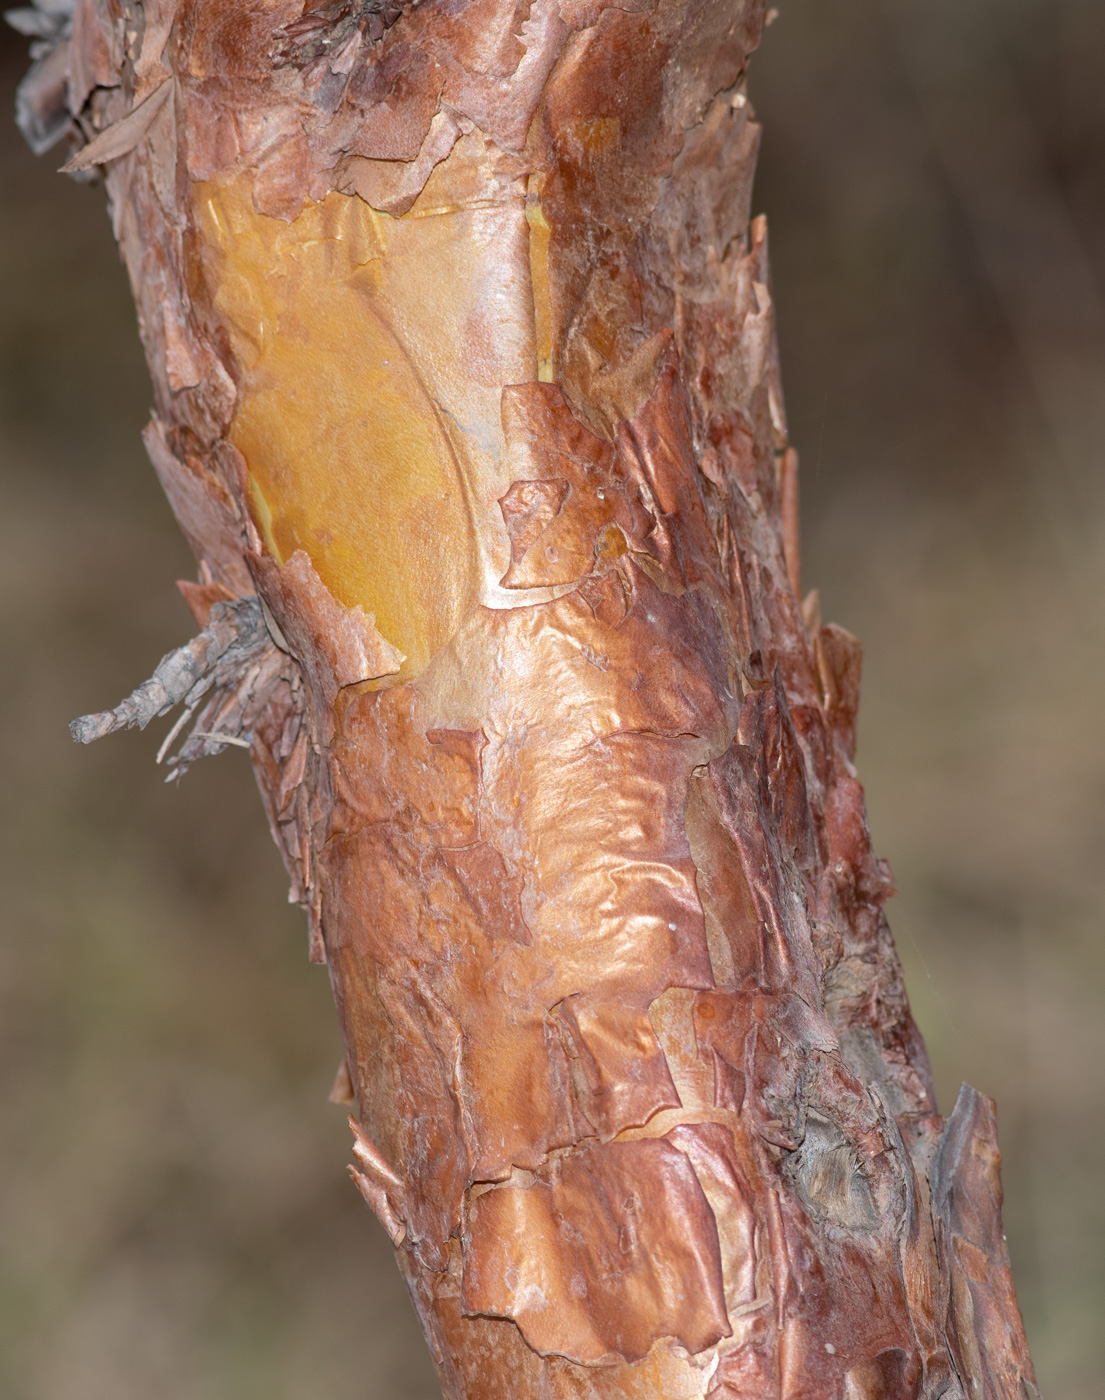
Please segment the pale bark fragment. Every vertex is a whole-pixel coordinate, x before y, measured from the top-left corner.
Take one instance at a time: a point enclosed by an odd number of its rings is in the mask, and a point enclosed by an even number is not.
[[[101,131],[61,168],[61,173],[74,174],[119,158],[133,150],[146,135],[155,119],[173,93],[167,76],[158,87],[140,102],[124,117]]]

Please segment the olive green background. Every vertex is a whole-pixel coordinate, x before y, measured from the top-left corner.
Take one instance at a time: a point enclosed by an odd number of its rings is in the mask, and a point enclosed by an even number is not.
[[[1049,1400],[1097,1400],[1105,1367],[1105,961],[1104,510],[1101,465],[1105,420],[1105,4],[1078,0],[790,0],[753,63],[750,89],[766,130],[754,208],[768,212],[786,391],[803,473],[805,581],[820,588],[825,612],[867,644],[859,756],[877,849],[892,862],[900,892],[889,909],[946,1112],[962,1077],[998,1099],[1010,1248],[1042,1387]],[[102,191],[54,175],[61,151],[36,161],[0,122],[0,881],[0,1393],[15,1400],[427,1400],[436,1387],[384,1236],[344,1176],[349,1142],[342,1111],[325,1102],[340,1046],[324,969],[307,965],[304,920],[282,902],[286,886],[242,752],[203,762],[177,788],[163,785],[153,728],[79,751],[65,733],[70,716],[115,703],[192,629],[172,581],[192,568],[138,441],[150,398],[126,285],[105,220]],[[4,110],[23,65],[23,41],[3,36]]]

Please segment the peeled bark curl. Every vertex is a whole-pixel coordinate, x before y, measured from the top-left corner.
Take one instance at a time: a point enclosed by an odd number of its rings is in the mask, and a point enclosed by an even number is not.
[[[764,19],[759,0],[428,0],[412,5],[291,0],[78,0],[69,16],[52,1],[21,22],[42,46],[20,102],[38,146],[69,124],[75,173],[102,168],[153,377],[157,408],[146,445],[201,570],[184,590],[204,631],[116,712],[78,722],[80,739],[207,697],[181,759],[234,740],[249,744],[270,821],[336,996],[356,1104],[354,1181],[389,1233],[450,1400],[727,1400],[1023,1399],[1036,1391],[1004,1250],[993,1106],[968,1088],[943,1122],[882,907],[893,885],[871,848],[854,759],[860,644],[800,599],[796,470],[779,389],[765,223],[748,217],[758,135],[743,83]]]

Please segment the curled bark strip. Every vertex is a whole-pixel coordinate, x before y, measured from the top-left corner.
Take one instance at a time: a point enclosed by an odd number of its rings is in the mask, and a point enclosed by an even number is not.
[[[994,1102],[964,1083],[942,1135],[931,1175],[933,1205],[939,1239],[951,1277],[949,1327],[958,1374],[969,1396],[1036,1395],[1035,1377],[1027,1360],[1027,1349],[1019,1307],[1011,1282],[1006,1241],[1001,1225],[1000,1153],[997,1146]]]
[[[406,1234],[406,1226],[403,1220],[404,1208],[403,1183],[369,1139],[357,1121],[350,1115],[349,1124],[354,1136],[354,1154],[357,1158],[357,1166],[351,1165],[348,1170],[354,1183],[397,1247],[402,1244]]]
[[[16,122],[35,154],[44,154],[61,139],[72,119],[69,100],[70,37],[75,0],[59,0],[55,3],[41,3],[37,0],[34,5],[6,11],[3,16],[7,23],[21,33],[32,37],[31,54],[34,64],[19,85],[16,95]]]

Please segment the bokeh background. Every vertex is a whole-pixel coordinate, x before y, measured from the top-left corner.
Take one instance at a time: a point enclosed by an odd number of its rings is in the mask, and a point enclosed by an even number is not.
[[[1042,1388],[1049,1400],[1099,1400],[1105,1363],[1105,955],[1100,934],[1105,903],[1105,509],[1101,468],[1105,415],[1105,4],[1082,0],[787,0],[751,68],[751,96],[766,129],[754,207],[768,212],[786,391],[804,479],[804,575],[820,589],[824,611],[867,643],[859,756],[876,844],[894,868],[900,893],[889,910],[946,1112],[963,1077],[998,1099],[1009,1243]],[[172,581],[192,567],[138,443],[150,400],[128,295],[97,189],[69,182],[29,155],[7,119],[0,121],[0,909],[0,1393],[14,1400],[426,1400],[438,1394],[385,1238],[345,1178],[348,1129],[326,1096],[341,1050],[324,970],[306,964],[306,933],[267,835],[245,755],[231,750],[165,787],[152,731],[78,751],[65,732],[70,716],[116,702],[192,629]],[[3,111],[24,64],[22,40],[3,34]]]

